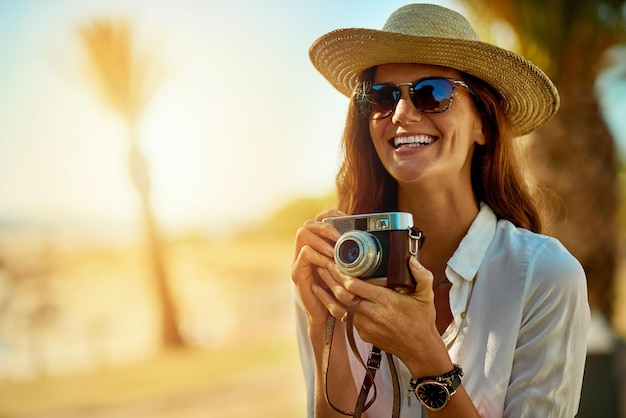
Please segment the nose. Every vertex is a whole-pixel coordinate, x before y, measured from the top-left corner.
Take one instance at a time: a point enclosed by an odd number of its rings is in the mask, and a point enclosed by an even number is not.
[[[410,97],[409,86],[403,85],[400,88],[400,99],[397,104],[394,112],[392,115],[392,124],[398,125],[421,121],[421,114],[413,103]]]

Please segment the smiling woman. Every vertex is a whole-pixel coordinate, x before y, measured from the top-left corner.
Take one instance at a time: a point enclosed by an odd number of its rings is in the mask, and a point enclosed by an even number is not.
[[[480,40],[466,17],[445,7],[419,3],[402,6],[388,18],[382,29],[350,28],[333,30],[318,38],[308,50],[312,63],[333,87],[351,98],[342,144],[343,162],[337,176],[338,207],[317,215],[297,231],[292,276],[297,292],[299,339],[309,398],[309,417],[360,416],[365,409],[368,416],[423,417],[436,415],[460,417],[545,416],[575,416],[579,402],[584,368],[589,318],[585,274],[579,262],[554,238],[542,235],[542,203],[523,180],[514,143],[556,114],[560,95],[546,74],[523,56]],[[383,217],[402,212],[415,222],[408,228],[383,232],[426,237],[418,251],[385,239],[368,256],[386,266],[382,277],[347,273],[336,253],[345,233],[365,231],[377,238],[380,230],[355,224],[347,231],[331,226],[351,215],[368,219],[374,212]],[[413,278],[411,292],[397,292],[393,280],[399,271]],[[382,350],[387,354],[377,374]]]

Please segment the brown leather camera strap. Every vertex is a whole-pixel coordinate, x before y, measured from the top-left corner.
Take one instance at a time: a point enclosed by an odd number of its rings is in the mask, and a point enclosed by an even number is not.
[[[323,377],[326,401],[335,411],[345,415],[357,418],[371,406],[376,399],[377,390],[374,380],[375,375],[380,366],[382,355],[382,350],[373,345],[366,365],[361,357],[354,338],[354,328],[353,326],[354,314],[359,303],[362,299],[356,297],[347,309],[346,328],[347,338],[352,352],[366,371],[353,413],[337,407],[331,402],[328,391],[328,374],[333,336],[334,332],[335,318],[329,315],[327,321],[324,349],[322,359],[322,365]],[[386,355],[392,376],[394,399],[392,410],[392,418],[399,418],[400,406],[400,392],[397,372],[392,355],[386,352]],[[373,387],[374,392],[370,400],[367,401],[368,396]]]

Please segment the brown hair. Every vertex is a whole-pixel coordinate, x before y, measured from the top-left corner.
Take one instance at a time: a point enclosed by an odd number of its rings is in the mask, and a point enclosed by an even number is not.
[[[477,200],[486,202],[494,211],[499,218],[508,220],[517,226],[536,232],[542,232],[542,217],[539,203],[532,196],[529,185],[520,167],[510,124],[502,108],[500,96],[490,85],[475,77],[463,73],[463,78],[475,95],[475,105],[482,116],[483,130],[487,144],[477,146],[474,152],[472,163],[472,180],[473,190]],[[343,162],[337,175],[336,181],[340,210],[350,214],[365,213],[397,210],[397,183],[382,165],[374,148],[370,134],[368,120],[358,116],[353,101],[351,101],[342,141]],[[372,81],[375,67],[363,72],[360,82]]]

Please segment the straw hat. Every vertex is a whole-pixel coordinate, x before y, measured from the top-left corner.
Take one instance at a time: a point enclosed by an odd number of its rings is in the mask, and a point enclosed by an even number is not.
[[[523,57],[515,53],[481,41],[467,20],[461,15],[444,7],[428,4],[412,4],[400,8],[389,17],[382,30],[355,28],[340,29],[327,33],[315,41],[308,52],[316,69],[341,93],[350,97],[357,84],[357,78],[366,69],[385,63],[418,63],[450,67],[478,77],[500,91],[504,99],[504,109],[512,124],[516,135],[521,136],[531,132],[555,114],[559,106],[559,97],[557,89],[550,80],[539,68]]]

